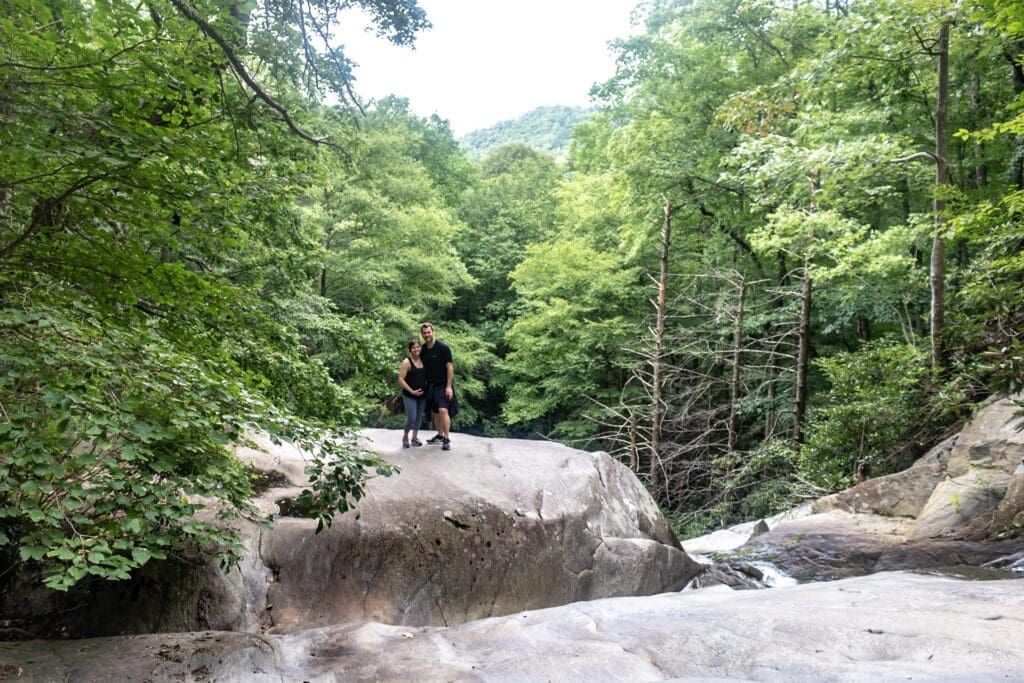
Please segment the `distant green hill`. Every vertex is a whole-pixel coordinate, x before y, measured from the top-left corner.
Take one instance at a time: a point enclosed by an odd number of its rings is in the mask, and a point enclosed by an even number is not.
[[[461,138],[460,142],[470,158],[478,161],[483,159],[491,151],[503,145],[514,143],[521,143],[561,158],[568,149],[573,127],[578,123],[586,119],[595,109],[591,107],[545,106],[535,109],[514,120],[502,121],[488,128],[470,132]]]

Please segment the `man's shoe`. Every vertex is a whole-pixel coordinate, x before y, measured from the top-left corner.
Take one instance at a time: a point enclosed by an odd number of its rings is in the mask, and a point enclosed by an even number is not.
[[[410,447],[410,443],[408,439],[407,438],[403,438],[402,443],[402,447],[404,448],[408,448]]]
[[[419,447],[423,445],[423,443],[416,438],[413,438],[410,443],[411,443],[411,446],[415,447]]]
[[[451,450],[451,444],[449,439],[443,439],[442,444],[442,450],[447,451]]]
[[[444,441],[444,437],[439,433],[429,439],[428,439],[426,443],[431,444],[436,444]]]

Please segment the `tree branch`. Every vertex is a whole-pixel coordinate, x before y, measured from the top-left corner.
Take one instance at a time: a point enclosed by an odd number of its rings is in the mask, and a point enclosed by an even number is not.
[[[19,245],[47,226],[52,225],[55,212],[62,206],[65,201],[78,191],[100,180],[100,177],[87,176],[74,183],[58,196],[39,200],[34,209],[29,223],[23,232],[8,245],[0,247],[0,260],[7,258]]]
[[[903,157],[892,159],[888,162],[893,164],[900,163],[905,163],[922,159],[926,159],[936,164],[939,160],[936,154],[928,151],[921,151]]]
[[[292,132],[301,138],[315,144],[322,144],[343,151],[341,147],[326,138],[316,138],[303,131],[297,126],[286,108],[271,97],[256,81],[241,62],[234,50],[223,36],[207,22],[187,0],[170,0],[171,4],[175,6],[184,16],[197,25],[205,35],[219,46],[235,72],[253,91],[260,99],[278,113]]]

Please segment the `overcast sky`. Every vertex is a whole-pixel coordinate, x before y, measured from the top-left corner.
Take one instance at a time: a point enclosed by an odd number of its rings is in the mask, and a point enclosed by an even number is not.
[[[409,98],[413,111],[424,117],[436,113],[450,121],[457,136],[513,118],[542,105],[587,105],[590,86],[614,74],[614,59],[607,46],[608,41],[633,34],[629,16],[638,0],[419,0],[434,27],[418,36],[415,49],[397,47],[364,31],[365,21],[354,13],[339,34],[349,57],[359,64],[356,70],[356,91],[363,100],[393,94]]]

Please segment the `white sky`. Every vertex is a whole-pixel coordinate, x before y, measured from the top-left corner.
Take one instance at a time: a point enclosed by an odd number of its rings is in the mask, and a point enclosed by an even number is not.
[[[434,28],[420,34],[414,48],[399,48],[363,30],[366,21],[354,13],[337,34],[351,60],[357,61],[355,90],[363,100],[394,94],[408,98],[414,112],[425,117],[435,113],[450,121],[457,136],[513,118],[542,105],[587,105],[590,86],[614,75],[614,59],[607,46],[608,41],[633,34],[629,15],[639,0],[419,0]]]

